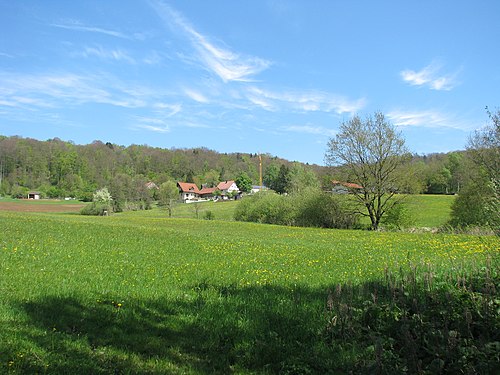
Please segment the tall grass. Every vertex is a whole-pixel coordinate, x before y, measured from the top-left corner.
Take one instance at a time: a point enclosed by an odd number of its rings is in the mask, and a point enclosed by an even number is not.
[[[494,349],[498,338],[498,260],[500,239],[489,237],[305,229],[243,223],[117,215],[110,217],[84,217],[72,215],[0,213],[0,372],[23,373],[323,373],[430,372],[434,369],[451,373],[460,366],[479,373],[488,373],[499,358]]]

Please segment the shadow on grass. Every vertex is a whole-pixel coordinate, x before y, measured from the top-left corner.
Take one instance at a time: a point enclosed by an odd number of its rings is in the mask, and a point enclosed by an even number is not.
[[[75,297],[49,297],[17,305],[26,320],[7,328],[7,340],[0,344],[0,361],[7,363],[13,373],[71,373],[112,374],[131,373],[286,373],[290,374],[325,373],[417,373],[427,371],[434,373],[451,373],[459,366],[474,372],[489,373],[498,363],[498,313],[484,318],[484,311],[476,312],[473,300],[464,297],[467,293],[436,292],[432,293],[416,292],[412,294],[392,286],[372,283],[354,287],[350,286],[337,287],[331,290],[298,288],[292,289],[271,286],[257,287],[216,286],[202,282],[177,297],[150,300],[110,298],[91,300]]]

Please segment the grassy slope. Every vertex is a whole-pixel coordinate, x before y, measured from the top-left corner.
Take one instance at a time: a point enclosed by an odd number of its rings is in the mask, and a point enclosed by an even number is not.
[[[456,196],[448,195],[413,195],[408,198],[407,203],[411,216],[415,221],[415,225],[418,227],[438,227],[446,224],[450,220],[451,206]]]
[[[356,349],[342,351],[334,345],[326,345],[321,333],[327,325],[325,315],[330,293],[340,281],[360,285],[385,277],[385,267],[394,270],[414,264],[425,269],[435,268],[434,278],[438,284],[446,273],[461,274],[484,265],[486,253],[498,259],[499,239],[494,237],[359,232],[279,227],[267,225],[182,219],[163,219],[117,215],[105,218],[83,217],[71,215],[0,213],[0,292],[0,371],[9,370],[14,373],[39,372],[59,373],[76,371],[94,373],[133,372],[214,373],[267,371],[273,372],[305,369],[324,372],[326,366],[355,365]]]

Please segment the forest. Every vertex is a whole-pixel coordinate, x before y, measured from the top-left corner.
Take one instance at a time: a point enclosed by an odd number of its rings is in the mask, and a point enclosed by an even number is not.
[[[45,198],[58,198],[71,197],[85,201],[91,200],[94,192],[99,188],[108,187],[111,192],[121,186],[129,199],[140,198],[144,191],[146,182],[152,181],[158,185],[169,180],[191,182],[201,185],[213,186],[219,181],[236,178],[244,173],[256,186],[259,182],[259,158],[257,154],[237,153],[221,153],[205,148],[179,149],[164,149],[141,145],[120,146],[109,142],[95,141],[86,145],[79,145],[56,138],[42,141],[29,138],[0,136],[0,195],[9,195],[23,199],[29,190],[40,191]],[[413,192],[433,194],[454,194],[459,192],[467,177],[468,161],[463,150],[444,154],[412,155],[408,168],[413,177],[414,185]],[[280,192],[288,192],[298,186],[293,187],[293,176],[303,180],[304,184],[320,185],[324,190],[329,190],[331,179],[342,179],[343,173],[341,169],[293,162],[265,153],[262,157],[264,183]]]

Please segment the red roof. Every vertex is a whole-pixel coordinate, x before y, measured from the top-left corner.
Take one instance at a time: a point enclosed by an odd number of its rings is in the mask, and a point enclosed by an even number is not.
[[[226,180],[228,181],[220,182],[217,187],[221,191],[229,189],[234,182],[235,184],[235,181],[233,180]]]
[[[332,183],[335,185],[339,185],[343,186],[347,188],[354,189],[363,189],[363,187],[357,184],[353,183],[343,182],[335,180],[332,180]]]
[[[192,183],[178,182],[178,186],[179,186],[182,192],[191,193],[195,193],[199,194],[200,192],[196,184]]]
[[[211,194],[213,194],[217,189],[217,187],[207,188],[209,187],[203,187],[199,192],[200,195]]]

